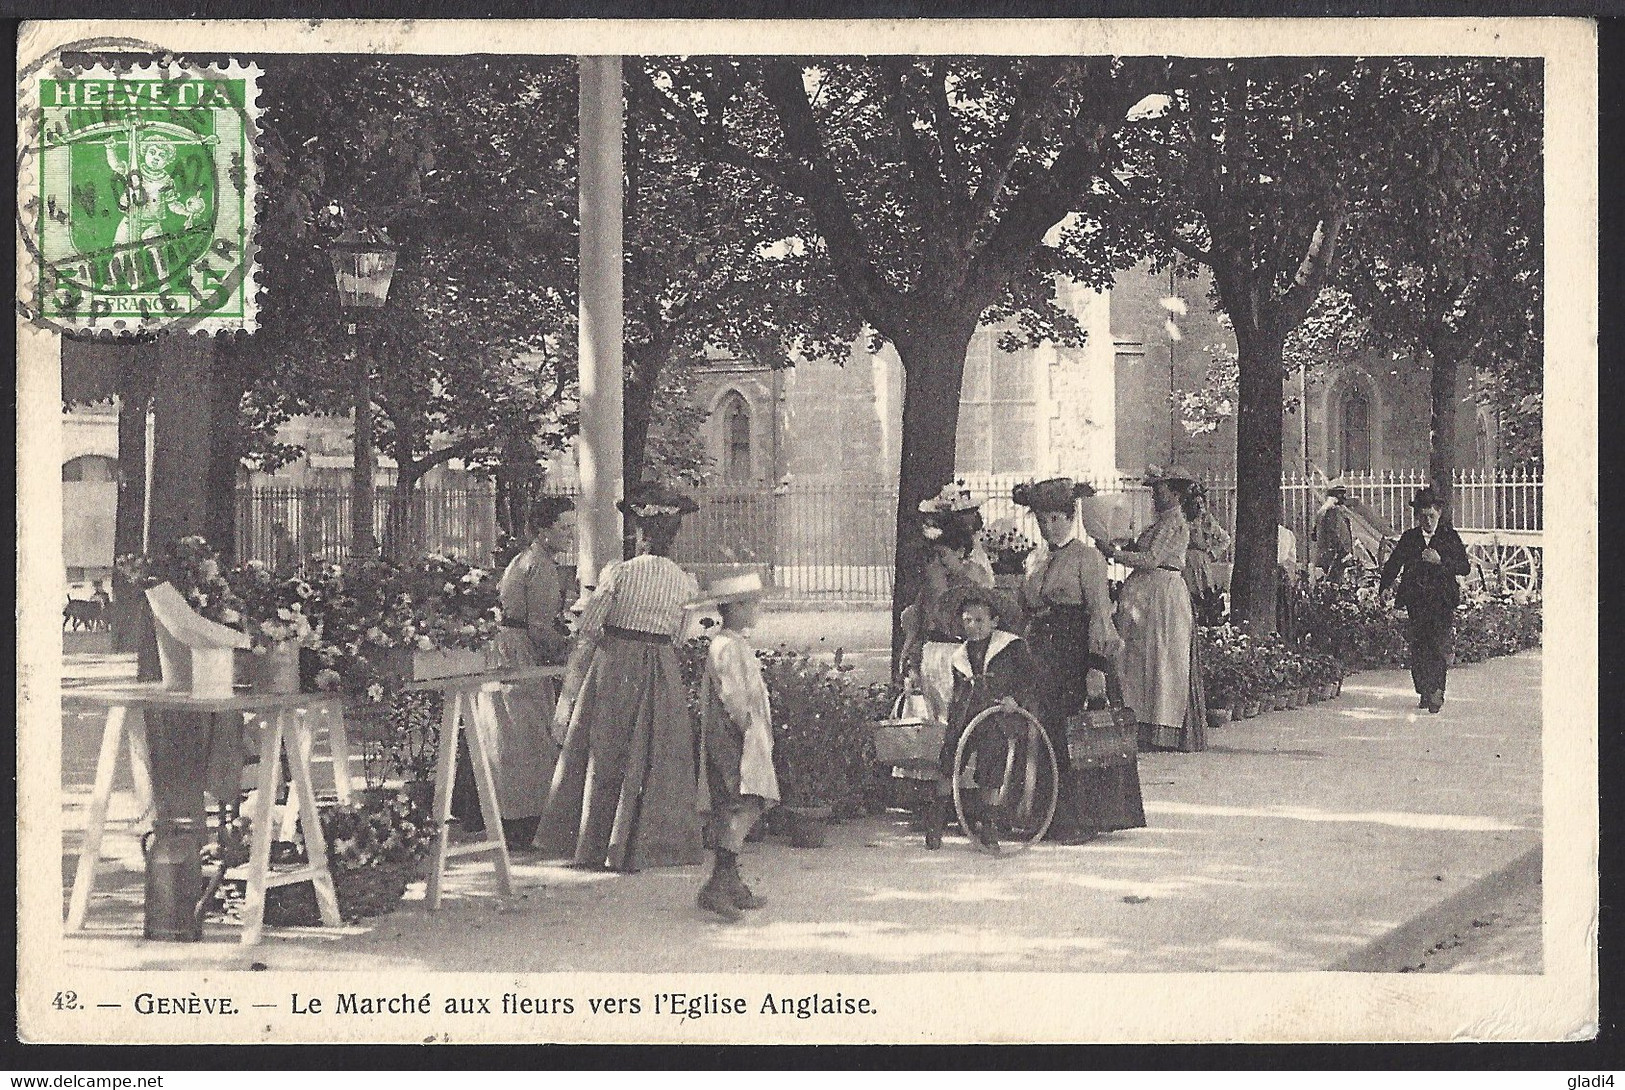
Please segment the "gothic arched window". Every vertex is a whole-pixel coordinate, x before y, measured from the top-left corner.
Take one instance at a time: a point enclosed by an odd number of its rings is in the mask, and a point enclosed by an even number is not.
[[[741,395],[732,391],[724,400],[721,406],[721,427],[723,472],[725,480],[731,483],[742,483],[750,481],[753,477],[751,442],[751,415],[749,406]]]
[[[1338,447],[1340,458],[1339,473],[1370,473],[1371,464],[1370,403],[1364,392],[1355,385],[1345,386],[1340,402]]]
[[[1475,453],[1477,468],[1486,471],[1496,469],[1497,455],[1494,423],[1489,412],[1481,407],[1476,415],[1475,444]]]

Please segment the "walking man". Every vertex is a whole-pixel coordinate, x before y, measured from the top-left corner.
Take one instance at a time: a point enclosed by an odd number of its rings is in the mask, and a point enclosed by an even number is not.
[[[1424,487],[1410,501],[1418,524],[1404,533],[1382,571],[1379,590],[1384,593],[1398,580],[1395,603],[1407,611],[1410,668],[1420,704],[1432,713],[1439,712],[1444,701],[1447,661],[1451,648],[1453,616],[1460,597],[1458,578],[1470,573],[1464,544],[1454,529],[1442,523],[1442,503],[1432,487]]]

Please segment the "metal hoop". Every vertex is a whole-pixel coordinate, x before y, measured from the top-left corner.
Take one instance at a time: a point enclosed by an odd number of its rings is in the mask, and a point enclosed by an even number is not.
[[[1052,745],[1040,722],[1031,712],[1019,707],[1013,712],[1005,712],[997,704],[982,711],[969,722],[959,739],[955,752],[951,778],[953,803],[960,826],[977,850],[994,854],[973,832],[967,818],[963,795],[962,773],[969,745],[977,729],[995,715],[1016,715],[1028,720],[1028,737],[1030,742],[1035,733],[1040,741],[1050,769],[1050,792],[1042,821],[1029,839],[1007,842],[1012,850],[1009,854],[1026,849],[1035,841],[1042,839],[1053,820],[1058,801],[1060,773]]]

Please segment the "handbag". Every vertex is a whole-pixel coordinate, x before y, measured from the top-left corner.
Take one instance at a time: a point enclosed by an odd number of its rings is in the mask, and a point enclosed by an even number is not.
[[[1074,769],[1115,767],[1136,762],[1138,750],[1138,727],[1136,714],[1124,702],[1119,675],[1114,667],[1106,671],[1106,706],[1099,708],[1085,707],[1066,719],[1066,741],[1071,764]]]

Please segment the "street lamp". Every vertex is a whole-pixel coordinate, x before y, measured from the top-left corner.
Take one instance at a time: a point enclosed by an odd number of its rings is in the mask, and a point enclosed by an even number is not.
[[[347,226],[331,244],[331,259],[341,304],[347,315],[347,333],[355,335],[359,313],[384,307],[396,266],[398,249],[382,228],[360,229]],[[355,355],[355,390],[351,512],[351,553],[358,557],[374,557],[379,553],[373,526],[376,462],[372,440],[373,422],[370,366],[364,346],[358,346]]]

